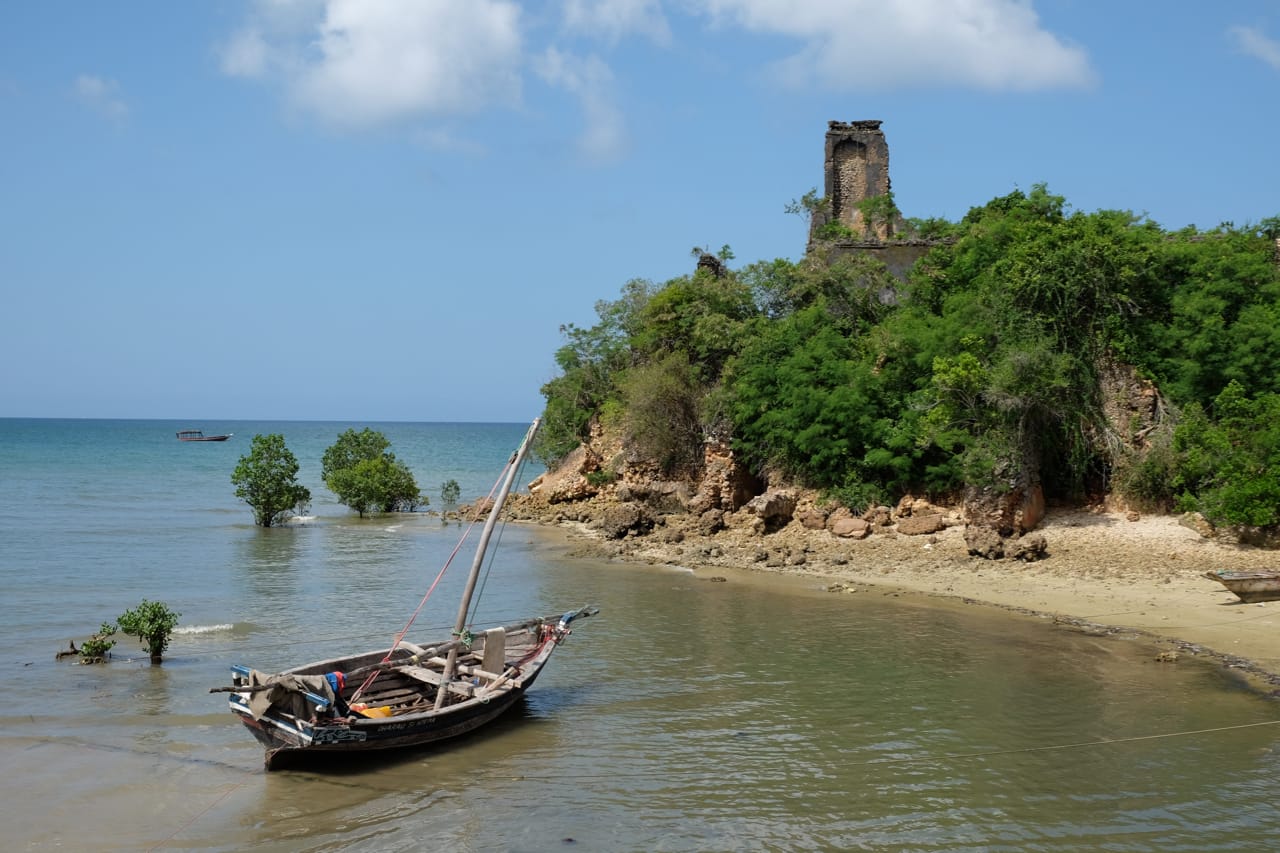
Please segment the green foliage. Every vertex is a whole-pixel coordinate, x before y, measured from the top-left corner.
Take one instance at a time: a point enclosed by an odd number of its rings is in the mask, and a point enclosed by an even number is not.
[[[784,211],[789,214],[799,216],[811,223],[815,217],[826,217],[830,216],[831,204],[830,200],[819,196],[817,188],[815,186],[802,195],[800,199],[794,199],[784,206]]]
[[[322,476],[326,485],[343,504],[354,510],[362,517],[373,511],[387,512],[412,511],[428,502],[427,496],[422,495],[410,470],[389,451],[390,443],[383,434],[366,427],[360,433],[350,428],[340,434],[334,444],[327,448],[322,458]]]
[[[1170,511],[1176,504],[1173,488],[1178,476],[1179,459],[1172,446],[1171,436],[1161,436],[1146,453],[1130,453],[1118,461],[1112,476],[1112,489],[1133,506],[1161,512]]]
[[[446,509],[452,509],[456,507],[460,500],[461,493],[460,486],[456,479],[450,479],[442,484],[440,489],[442,506]]]
[[[1271,392],[1249,397],[1240,383],[1232,381],[1214,401],[1212,419],[1198,406],[1191,406],[1174,432],[1175,469],[1173,483],[1178,495],[1180,508],[1198,510],[1212,523],[1225,526],[1268,527],[1280,524],[1280,395]]]
[[[696,372],[682,351],[667,355],[658,361],[632,369],[626,373],[621,387],[626,413],[624,429],[630,449],[640,458],[654,462],[668,475],[701,462],[703,442],[699,408],[703,393]]]
[[[322,457],[321,479],[327,484],[335,472],[351,468],[362,461],[379,459],[390,450],[390,442],[382,433],[367,427],[359,432],[352,428],[340,433],[335,443],[327,448]]]
[[[110,638],[117,632],[117,625],[108,622],[104,622],[97,633],[80,645],[79,652],[82,664],[88,664],[105,662],[116,641]]]
[[[1210,235],[1180,234],[1165,247],[1162,260],[1163,274],[1172,285],[1163,299],[1149,307],[1150,318],[1143,326],[1145,346],[1136,357],[1143,360],[1168,396],[1180,402],[1194,401],[1206,406],[1233,380],[1257,392],[1280,392],[1280,373],[1274,369],[1280,361],[1280,281],[1269,241],[1253,233],[1232,231]]]
[[[612,483],[616,481],[618,477],[617,472],[610,469],[600,469],[587,474],[586,479],[589,484],[596,487],[604,486]]]
[[[948,220],[941,218],[920,218],[910,217],[905,219],[907,236],[917,240],[932,241],[944,241],[958,235],[958,229],[956,225]]]
[[[874,383],[864,362],[859,362],[853,343],[828,321],[821,302],[758,330],[731,367],[732,412],[736,447],[759,468],[778,467],[821,487],[840,485],[866,445],[864,428],[876,422],[878,413],[867,393]]]
[[[231,477],[231,481],[236,487],[236,496],[244,501],[253,509],[256,524],[265,528],[280,523],[292,513],[303,514],[310,501],[310,491],[296,481],[299,466],[296,457],[289,451],[281,434],[254,435],[249,454],[241,457]]]
[[[619,300],[598,302],[595,307],[599,322],[587,330],[570,324],[560,328],[567,341],[554,355],[561,374],[543,386],[542,392],[547,401],[543,416],[543,422],[534,450],[539,459],[551,468],[586,438],[591,419],[611,401],[616,401],[618,393],[616,380],[620,372],[631,364],[630,337],[639,330],[643,313],[654,291],[653,284],[636,278],[627,283]]]
[[[1052,497],[1080,497],[1110,483],[1139,504],[1198,507],[1222,523],[1269,525],[1268,501],[1280,508],[1280,488],[1271,483],[1273,398],[1280,391],[1280,278],[1273,252],[1280,216],[1240,229],[1227,224],[1207,233],[1189,229],[1171,234],[1130,211],[1072,212],[1064,199],[1039,183],[971,209],[961,221],[902,220],[891,195],[867,199],[861,211],[869,227],[885,226],[936,244],[901,283],[868,254],[833,254],[828,244],[797,263],[781,259],[756,262],[736,271],[698,271],[661,286],[632,281],[617,302],[597,304],[600,323],[590,329],[566,328],[567,345],[556,354],[561,374],[547,384],[543,459],[551,465],[584,439],[593,423],[622,425],[630,450],[670,470],[699,465],[703,436],[731,432],[738,455],[758,473],[784,472],[854,507],[891,499],[906,491],[940,494],[979,484],[1000,491],[1041,482]],[[1119,361],[1159,385],[1162,410],[1182,414],[1146,455],[1129,452],[1106,416],[1101,369]],[[786,208],[808,218],[814,241],[849,236],[815,188]]]
[[[158,662],[166,649],[173,631],[177,624],[180,614],[172,611],[163,603],[150,601],[144,598],[138,607],[127,611],[118,618],[117,624],[123,633],[136,637],[154,661]]]
[[[873,234],[892,234],[897,223],[902,217],[901,212],[898,208],[892,192],[870,196],[857,203],[856,207],[861,214],[866,230]]]
[[[717,379],[726,361],[736,350],[742,338],[743,323],[756,313],[750,290],[733,275],[718,277],[699,269],[694,275],[673,279],[650,297],[641,314],[639,327],[631,334],[629,344],[638,361],[660,360],[671,354],[683,353],[703,383],[711,383]]]
[[[798,200],[794,199],[783,207],[786,213],[799,216],[805,220],[809,227],[812,239],[821,243],[828,243],[852,239],[857,235],[845,224],[832,218],[832,200],[819,196],[817,188],[811,188]]]

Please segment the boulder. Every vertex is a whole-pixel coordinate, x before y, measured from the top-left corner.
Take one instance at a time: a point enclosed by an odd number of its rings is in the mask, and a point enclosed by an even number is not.
[[[1028,562],[1033,562],[1044,558],[1047,554],[1047,542],[1042,533],[1032,533],[1005,544],[1005,552],[1007,557]]]
[[[846,516],[834,520],[829,527],[830,532],[837,537],[861,540],[867,538],[871,532],[871,526],[863,519]]]
[[[618,504],[607,508],[601,513],[598,526],[604,536],[609,539],[621,539],[630,534],[643,535],[652,530],[655,521],[642,508],[634,504]]]
[[[783,527],[791,521],[796,508],[798,497],[792,489],[771,489],[747,502],[744,509],[763,523],[766,532],[774,531]]]
[[[964,537],[969,554],[987,559],[1001,559],[1004,555],[1004,541],[997,530],[988,526],[971,524],[966,526],[964,533]]]
[[[1197,512],[1182,514],[1178,519],[1179,524],[1194,531],[1204,538],[1214,538],[1217,532],[1213,524],[1203,517],[1203,515]]]
[[[899,518],[897,525],[897,531],[904,535],[923,535],[935,533],[944,529],[945,525],[942,515],[938,514],[914,515]]]
[[[1039,484],[1025,485],[1012,484],[1008,490],[970,488],[965,495],[964,515],[968,524],[993,528],[1002,536],[1018,536],[1035,528],[1044,517],[1045,509],[1043,490]]]
[[[866,520],[871,526],[889,526],[893,523],[892,518],[892,514],[889,508],[885,506],[877,506],[870,508],[862,514],[862,518]]]
[[[725,524],[724,511],[717,509],[711,509],[702,513],[698,518],[696,525],[696,529],[699,534],[705,536],[713,535],[721,530],[725,529]]]
[[[821,530],[825,528],[827,524],[827,515],[823,512],[815,507],[810,507],[795,513],[795,519],[800,522],[802,526],[809,530]]]

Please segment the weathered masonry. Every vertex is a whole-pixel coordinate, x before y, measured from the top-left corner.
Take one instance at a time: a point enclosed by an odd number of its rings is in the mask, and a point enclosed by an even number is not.
[[[934,244],[910,237],[900,214],[888,203],[891,190],[888,145],[879,120],[837,121],[829,121],[825,142],[824,175],[825,210],[812,217],[809,244],[810,252],[819,246],[816,231],[833,222],[846,226],[850,236],[837,239],[827,247],[829,260],[855,251],[870,254],[885,264],[896,277],[904,280],[911,266]],[[869,219],[864,215],[865,202],[882,196],[887,204],[878,207],[880,214]]]
[[[826,197],[830,202],[831,218],[849,227],[854,234],[864,234],[884,240],[893,232],[893,222],[867,224],[858,205],[870,198],[889,195],[890,189],[888,146],[877,119],[849,122],[831,121],[826,135],[824,164]]]

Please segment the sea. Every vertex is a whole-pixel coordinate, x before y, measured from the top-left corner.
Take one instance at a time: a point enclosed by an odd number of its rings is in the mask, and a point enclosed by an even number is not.
[[[0,789],[6,850],[357,851],[1262,851],[1280,843],[1280,705],[1218,663],[1192,656],[1163,664],[1141,636],[1090,637],[1045,620],[955,601],[895,595],[890,589],[832,594],[821,580],[734,569],[707,573],[593,557],[559,528],[514,523],[502,529],[483,579],[477,620],[486,624],[595,605],[601,612],[579,623],[526,698],[489,730],[445,745],[342,766],[265,772],[260,746],[230,712],[223,692],[235,663],[270,671],[389,643],[407,624],[417,643],[448,636],[474,540],[466,525],[439,515],[442,484],[454,479],[465,502],[487,495],[528,424],[0,419],[0,658],[12,702],[0,728]],[[320,482],[320,458],[343,430],[382,431],[431,501],[424,511],[361,518],[336,501]],[[259,528],[229,479],[256,434],[282,433],[314,498],[309,515],[279,528]],[[56,654],[145,600],[163,602],[181,617],[162,664],[153,664],[134,638],[118,636],[110,662],[89,666]],[[234,435],[227,442],[182,443],[174,435],[187,427]]]

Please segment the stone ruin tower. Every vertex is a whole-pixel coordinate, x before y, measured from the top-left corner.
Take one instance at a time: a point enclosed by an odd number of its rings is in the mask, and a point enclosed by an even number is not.
[[[825,144],[825,199],[831,204],[825,216],[814,216],[811,225],[810,243],[814,243],[812,230],[833,221],[843,223],[853,232],[855,241],[885,241],[893,234],[898,223],[892,219],[876,221],[868,225],[857,205],[867,199],[888,194],[890,190],[888,146],[880,126],[882,120],[861,120],[852,122],[830,121]]]

